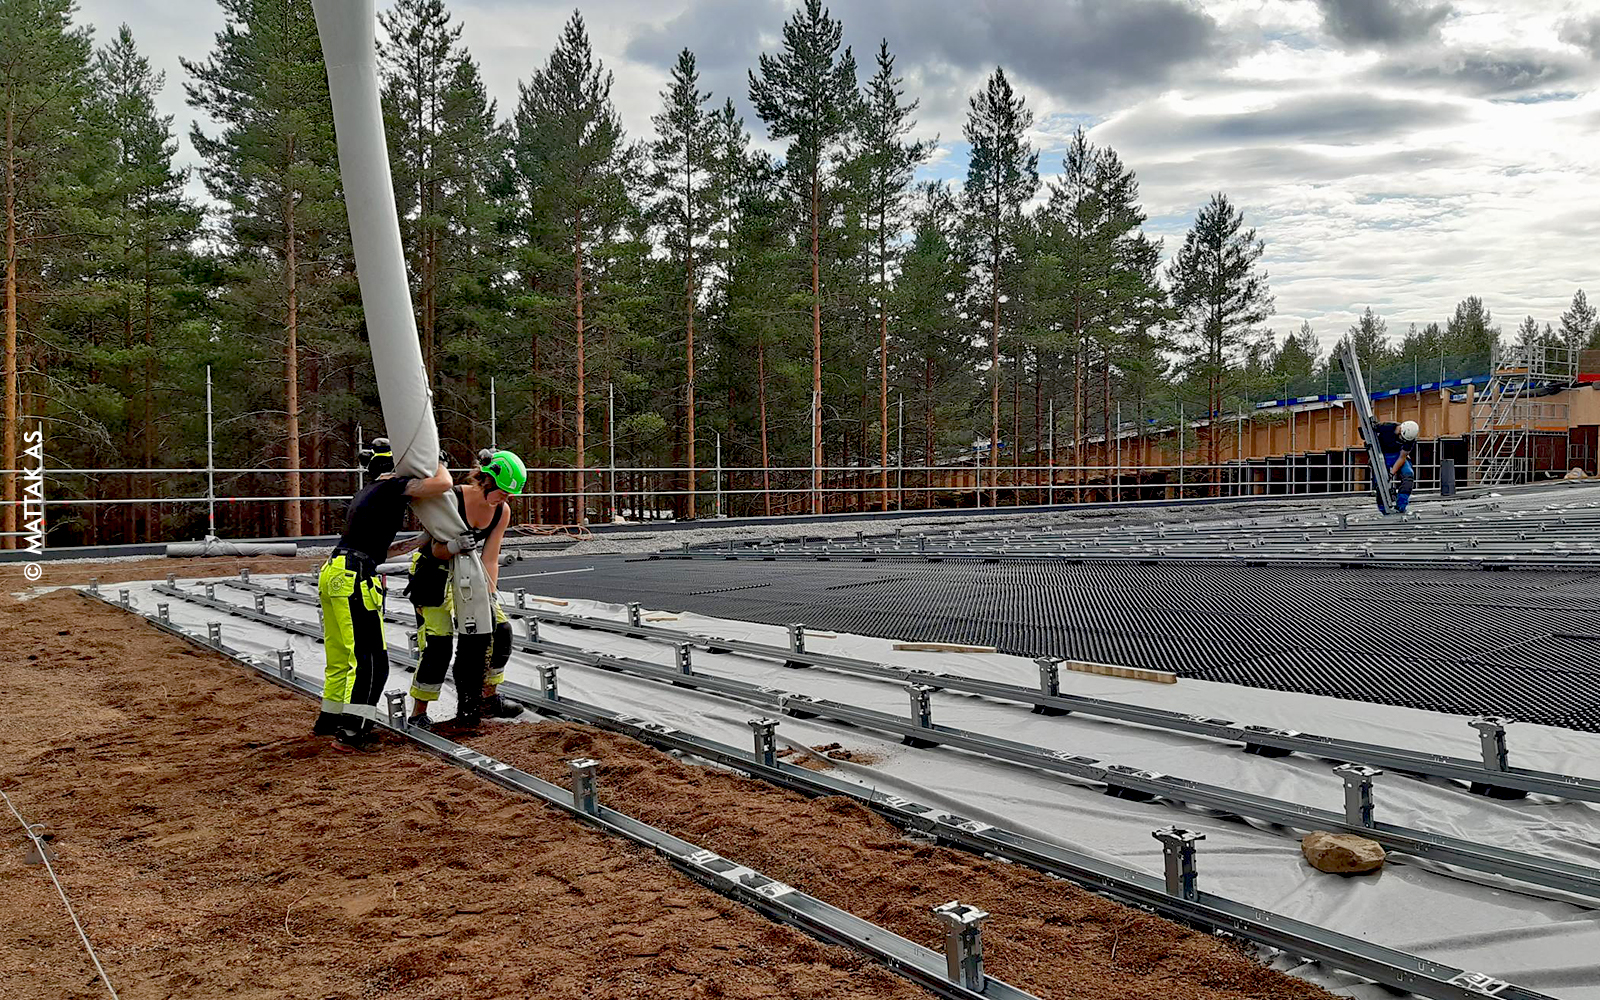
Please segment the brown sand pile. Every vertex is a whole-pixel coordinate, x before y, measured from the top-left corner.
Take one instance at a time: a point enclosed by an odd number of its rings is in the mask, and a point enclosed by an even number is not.
[[[8,707],[0,735],[0,784],[30,822],[45,822],[55,835],[61,877],[118,992],[127,1000],[151,998],[467,998],[914,997],[924,995],[899,977],[767,920],[690,882],[648,852],[584,827],[555,811],[487,784],[419,750],[391,740],[377,754],[353,754],[306,735],[315,709],[309,701],[242,674],[239,668],[76,594],[60,593],[21,603],[0,596],[9,641],[0,653],[0,696]],[[0,998],[102,998],[106,996],[42,867],[24,867],[21,829],[0,837]]]

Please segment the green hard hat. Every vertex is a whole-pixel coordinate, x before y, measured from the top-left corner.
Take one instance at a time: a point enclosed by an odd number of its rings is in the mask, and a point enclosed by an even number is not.
[[[481,467],[481,471],[490,476],[498,488],[509,495],[517,495],[521,493],[526,483],[527,473],[524,463],[516,454],[510,451],[502,450],[493,453]]]

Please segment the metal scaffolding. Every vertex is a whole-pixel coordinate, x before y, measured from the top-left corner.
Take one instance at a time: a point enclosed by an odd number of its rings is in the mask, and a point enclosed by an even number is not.
[[[1542,433],[1565,433],[1569,430],[1567,404],[1538,400],[1540,396],[1571,387],[1576,380],[1576,352],[1565,344],[1497,344],[1492,351],[1491,380],[1473,402],[1471,413],[1471,458],[1473,481],[1480,486],[1496,486],[1529,481],[1532,471],[1531,435]]]

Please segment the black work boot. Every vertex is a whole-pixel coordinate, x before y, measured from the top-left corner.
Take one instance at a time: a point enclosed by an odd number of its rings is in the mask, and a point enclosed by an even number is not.
[[[490,718],[505,719],[518,718],[523,712],[522,706],[514,702],[508,701],[497,692],[482,699],[482,713]]]

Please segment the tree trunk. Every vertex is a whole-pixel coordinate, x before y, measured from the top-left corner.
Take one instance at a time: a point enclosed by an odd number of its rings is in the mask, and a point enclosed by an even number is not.
[[[576,355],[575,443],[576,459],[575,496],[575,519],[577,524],[586,526],[585,475],[586,456],[585,423],[586,393],[585,384],[584,303],[583,269],[584,251],[582,236],[582,213],[578,212],[574,220],[574,288]]]
[[[685,354],[686,376],[687,494],[687,512],[691,519],[697,515],[696,494],[696,428],[694,318],[696,303],[694,246],[694,219],[691,157],[686,143],[685,156],[685,201],[686,223],[684,236],[686,252],[686,345]]]
[[[6,238],[5,252],[4,385],[5,406],[2,433],[4,442],[0,455],[3,470],[4,484],[0,518],[0,547],[16,548],[18,517],[15,502],[18,498],[16,477],[12,471],[17,465],[18,416],[17,407],[18,382],[17,371],[17,313],[18,303],[17,272],[18,258],[16,233],[14,109],[8,104],[6,115],[6,165],[5,188]]]
[[[924,508],[931,509],[933,505],[933,475],[935,436],[935,425],[933,401],[934,369],[934,361],[931,355],[925,355],[924,396]]]
[[[311,499],[309,512],[310,534],[320,536],[323,532],[323,472],[317,471],[325,466],[321,436],[320,372],[318,354],[313,350],[307,350],[307,393],[312,403],[310,427],[307,437],[307,459],[311,467],[309,493]]]
[[[151,249],[147,240],[144,247],[143,317],[144,321],[143,340],[147,352],[144,367],[142,438],[143,463],[146,469],[154,468],[154,430],[153,383],[154,377],[153,324],[153,294],[150,270]],[[147,541],[157,541],[154,501],[147,501],[144,507],[144,519]],[[145,497],[154,498],[154,474],[146,473],[144,480]]]
[[[772,515],[771,505],[767,409],[767,403],[764,366],[764,338],[758,337],[757,341],[758,357],[758,402],[761,446],[762,481],[764,513],[767,517]]]
[[[1082,308],[1081,301],[1074,297],[1074,389],[1072,458],[1074,469],[1073,481],[1078,488],[1074,493],[1074,502],[1081,501],[1083,492],[1082,487],[1085,477],[1083,454],[1083,440],[1085,432],[1084,409],[1085,398],[1084,387],[1084,341]]]
[[[820,164],[813,164],[811,175],[812,184],[811,199],[811,253],[812,261],[813,365],[812,434],[813,440],[812,513],[821,513],[821,484],[823,461],[822,422],[822,389],[820,299]]]
[[[302,535],[301,504],[300,445],[297,338],[298,326],[297,252],[295,228],[295,196],[292,189],[285,193],[285,241],[286,327],[285,382],[287,424],[286,430],[288,474],[287,489],[289,499],[285,507],[286,533],[290,538]],[[288,143],[288,162],[293,163],[294,141],[292,136]]]
[[[1001,266],[998,223],[992,241],[993,274],[992,279],[992,355],[991,376],[990,507],[997,507],[998,499],[999,429],[1000,362],[1000,308],[999,295]],[[998,198],[997,194],[996,220],[999,216]]]
[[[887,277],[886,218],[880,202],[878,235],[879,239],[880,282],[879,289],[880,351],[880,481],[881,500],[880,506],[883,511],[889,511],[889,481],[888,464],[889,448],[887,395],[888,385]]]

